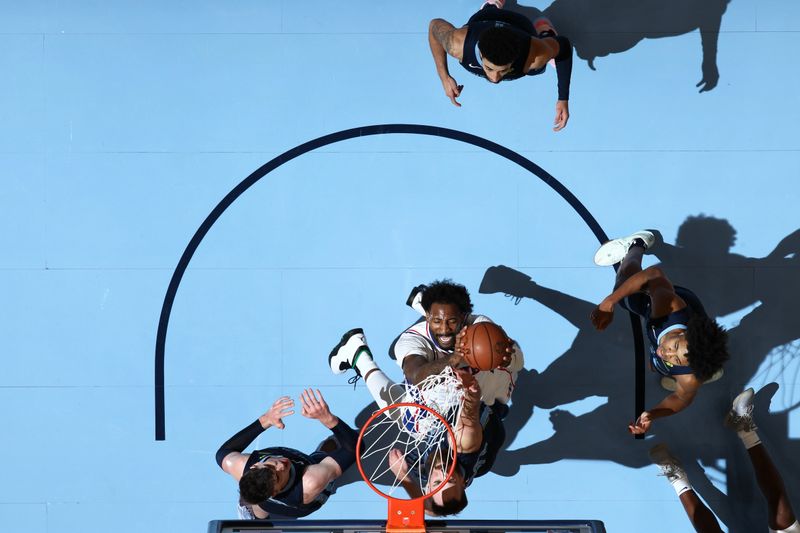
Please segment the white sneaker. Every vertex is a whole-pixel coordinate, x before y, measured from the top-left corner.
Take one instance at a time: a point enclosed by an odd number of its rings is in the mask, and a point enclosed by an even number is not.
[[[352,368],[356,370],[356,374],[360,376],[360,374],[355,366],[355,360],[360,356],[372,357],[362,328],[355,328],[345,333],[339,343],[334,347],[329,356],[329,364],[334,374],[340,374]]]
[[[622,261],[627,253],[630,247],[637,238],[644,241],[646,249],[651,247],[655,241],[655,235],[651,232],[646,230],[642,230],[625,237],[611,240],[603,244],[597,251],[594,257],[595,264],[599,266],[611,266]]]
[[[679,460],[672,455],[666,444],[662,443],[653,447],[649,452],[650,460],[659,467],[661,471],[661,475],[666,476],[671,483],[680,478],[687,479],[687,476]]]
[[[748,388],[737,396],[733,401],[731,408],[725,418],[725,425],[737,431],[754,431],[757,429],[752,417],[754,392],[753,388]]]
[[[426,315],[424,308],[422,306],[421,301],[424,290],[427,289],[427,285],[423,284],[414,287],[411,291],[406,301],[406,305],[407,305],[419,313],[424,316]]]
[[[482,9],[488,5],[492,5],[499,9],[503,9],[505,1],[506,0],[487,0],[482,4],[480,9]]]

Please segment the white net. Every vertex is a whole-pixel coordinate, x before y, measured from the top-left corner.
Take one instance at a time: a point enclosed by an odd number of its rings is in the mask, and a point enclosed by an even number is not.
[[[384,494],[396,498],[402,495],[396,490],[403,485],[408,491],[409,485],[416,487],[422,494],[426,494],[445,477],[454,460],[456,443],[452,441],[448,428],[455,428],[463,407],[464,394],[459,380],[452,368],[448,367],[439,374],[426,378],[417,385],[403,384],[404,390],[400,398],[400,403],[421,405],[435,411],[440,417],[417,405],[391,405],[365,428],[362,440],[361,462],[364,474],[376,489],[378,484],[385,486]]]

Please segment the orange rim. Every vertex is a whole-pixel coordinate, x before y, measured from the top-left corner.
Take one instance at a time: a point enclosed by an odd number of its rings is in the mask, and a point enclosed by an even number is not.
[[[417,403],[396,403],[387,406],[373,413],[362,427],[359,434],[356,447],[356,460],[359,472],[364,480],[371,489],[388,500],[405,501],[425,500],[443,489],[452,476],[455,468],[457,455],[455,434],[452,428],[445,418],[439,413],[431,408]],[[444,425],[447,430],[452,446],[452,461],[445,478],[436,489],[431,492],[416,498],[396,498],[384,492],[373,484],[364,471],[361,460],[362,443],[365,431],[377,417],[383,416],[386,411],[396,408],[417,408],[425,410],[440,420]]]

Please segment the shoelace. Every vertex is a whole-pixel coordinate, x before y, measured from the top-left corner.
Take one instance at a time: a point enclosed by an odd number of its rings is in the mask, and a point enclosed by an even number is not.
[[[504,293],[504,296],[513,300],[513,304],[516,306],[517,305],[521,302],[522,298],[522,297],[507,293]]]
[[[354,375],[348,379],[348,384],[352,384],[355,390],[357,382],[361,379],[361,375],[356,374]]]

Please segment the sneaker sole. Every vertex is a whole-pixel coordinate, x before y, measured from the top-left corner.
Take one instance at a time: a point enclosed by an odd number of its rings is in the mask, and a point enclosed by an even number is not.
[[[641,238],[648,249],[655,243],[655,235],[651,232],[646,230],[642,230],[622,238],[613,239],[600,246],[594,256],[594,263],[599,266],[611,266],[622,261],[627,253],[631,245],[636,238]]]

